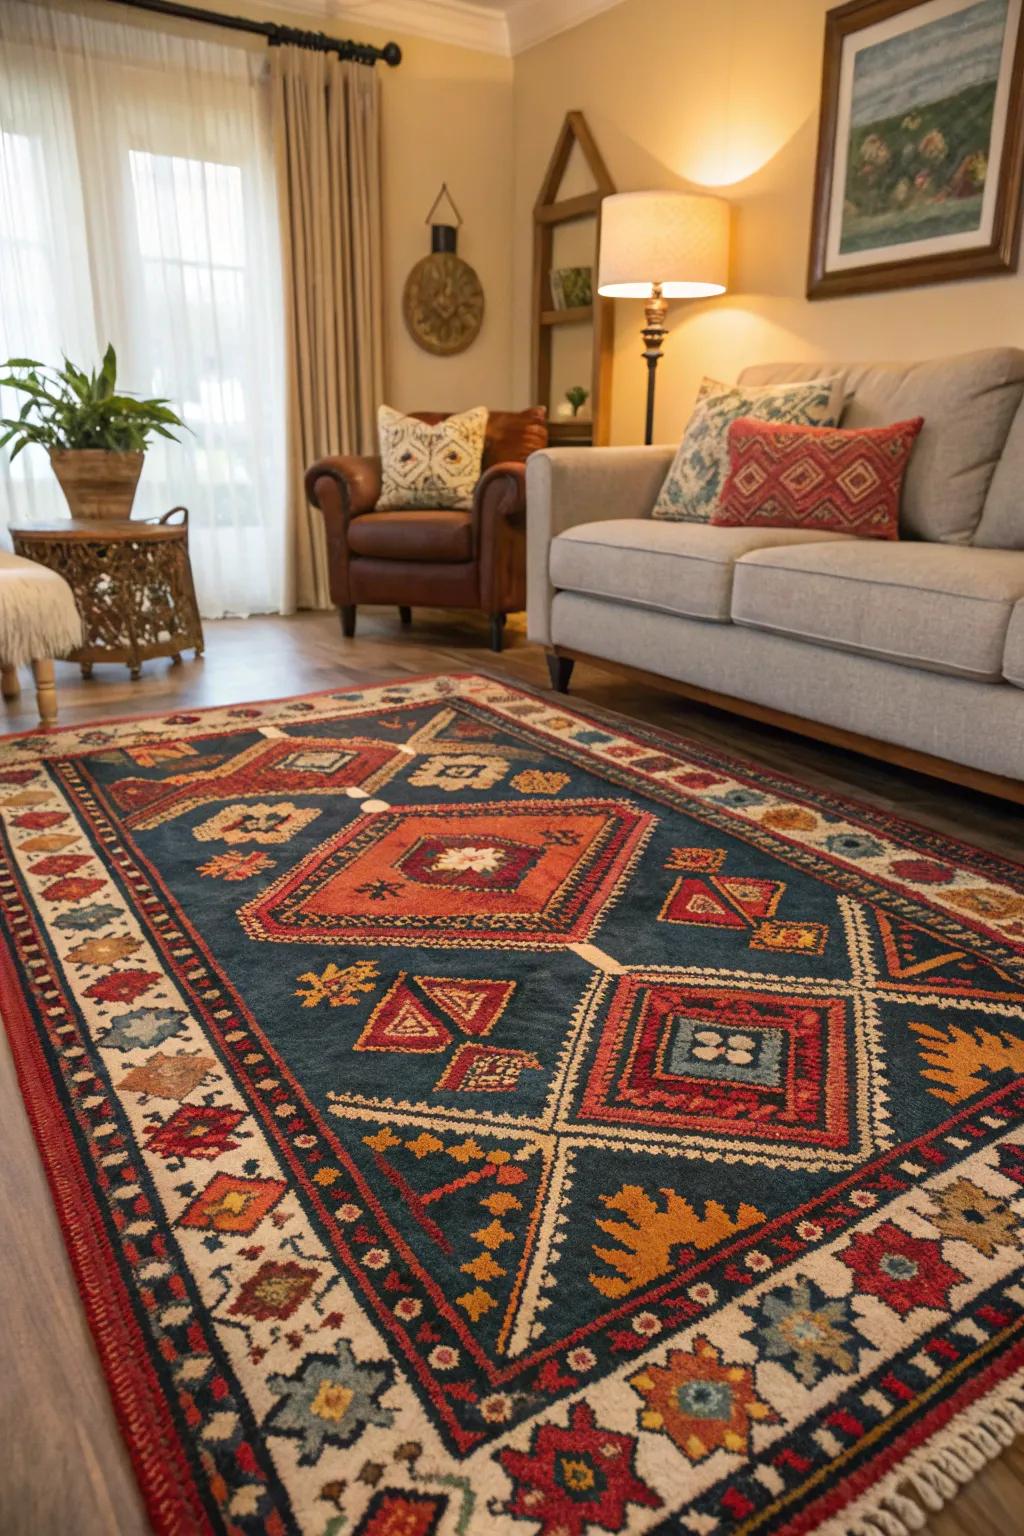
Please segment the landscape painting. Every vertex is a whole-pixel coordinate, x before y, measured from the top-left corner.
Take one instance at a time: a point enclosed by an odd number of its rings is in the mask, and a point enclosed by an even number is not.
[[[1021,165],[1020,0],[891,0],[887,6],[868,0],[828,13],[822,121],[809,294],[814,297],[1016,268]]]

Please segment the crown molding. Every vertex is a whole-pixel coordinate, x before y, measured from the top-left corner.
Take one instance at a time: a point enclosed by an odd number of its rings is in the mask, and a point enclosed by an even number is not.
[[[343,0],[276,0],[280,8],[321,16],[327,22],[358,28],[359,23],[506,57],[515,55],[622,2],[618,0],[513,0],[501,9],[467,0],[367,0],[347,6]]]
[[[514,0],[507,10],[510,51],[514,56],[619,4],[623,0]]]
[[[355,25],[361,20],[373,26],[484,52],[493,53],[508,57],[510,53],[508,25],[504,11],[473,3],[473,0],[371,0],[348,11],[343,3],[340,12]]]

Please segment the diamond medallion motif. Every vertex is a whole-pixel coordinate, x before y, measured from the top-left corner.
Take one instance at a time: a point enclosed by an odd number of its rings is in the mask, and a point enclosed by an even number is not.
[[[595,1013],[596,1045],[578,1103],[577,1124],[628,1127],[636,1132],[694,1139],[702,1146],[749,1156],[757,1149],[785,1164],[801,1165],[809,1156],[831,1160],[867,1155],[876,1143],[869,1055],[878,1046],[872,1020],[863,1012],[855,1025],[855,1007],[851,998],[804,995],[798,989],[708,984],[642,973],[621,977]]]
[[[238,914],[252,937],[323,943],[383,943],[445,947],[551,947],[583,942],[593,934],[651,832],[656,818],[627,802],[607,800],[498,802],[479,809],[469,805],[410,806],[366,816],[346,828]]]

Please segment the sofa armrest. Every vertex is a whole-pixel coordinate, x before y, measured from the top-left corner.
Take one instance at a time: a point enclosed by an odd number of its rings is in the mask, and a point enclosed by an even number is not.
[[[550,611],[554,593],[549,577],[549,547],[553,539],[568,528],[584,523],[619,518],[643,518],[649,516],[676,452],[675,444],[650,447],[569,448],[535,451],[527,462],[527,607],[529,639],[545,644],[550,642]]]

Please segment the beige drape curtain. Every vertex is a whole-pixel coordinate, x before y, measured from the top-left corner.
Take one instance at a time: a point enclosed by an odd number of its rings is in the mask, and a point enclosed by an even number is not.
[[[289,378],[288,474],[289,562],[285,585],[292,607],[329,607],[325,535],[319,514],[306,504],[302,478],[307,465],[328,453],[375,452],[377,410],[383,391],[379,82],[373,69],[309,50],[281,45],[270,50],[274,132],[278,160]]]

